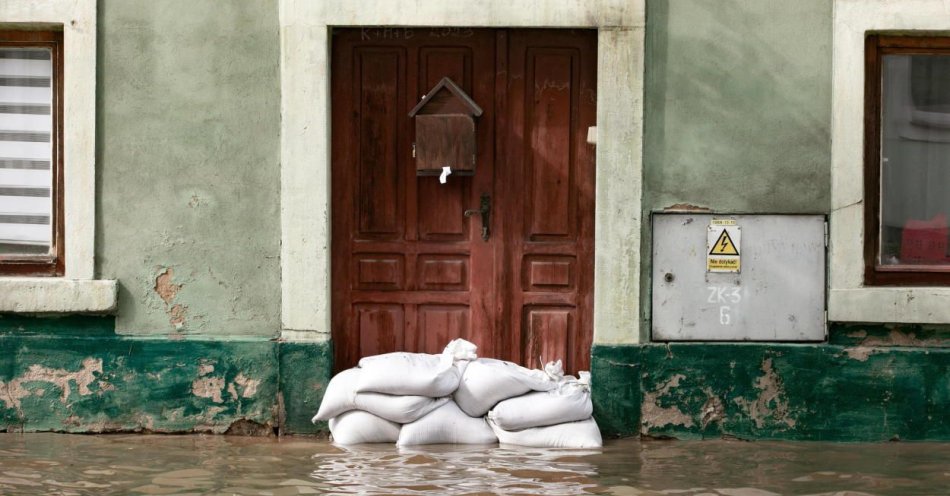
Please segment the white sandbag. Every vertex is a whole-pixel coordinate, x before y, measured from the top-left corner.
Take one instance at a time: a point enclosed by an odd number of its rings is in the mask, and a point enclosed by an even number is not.
[[[557,387],[557,382],[541,370],[531,370],[513,363],[496,359],[480,358],[469,363],[461,379],[458,389],[454,395],[454,400],[465,413],[474,417],[482,416],[500,401],[522,395],[530,391],[546,391]]]
[[[488,419],[502,429],[510,431],[583,420],[591,417],[593,410],[589,386],[586,382],[569,379],[559,384],[558,388],[543,392],[532,392],[499,402],[488,414]]]
[[[497,438],[483,418],[468,417],[454,402],[450,401],[416,421],[403,426],[396,446],[422,445],[427,444],[492,444],[497,442]]]
[[[469,361],[477,359],[477,347],[475,344],[463,339],[459,338],[451,341],[443,350],[443,354],[448,354],[452,356],[454,361],[467,360]]]
[[[396,441],[399,437],[401,427],[397,424],[360,410],[352,410],[330,419],[329,424],[333,442],[345,445],[371,443],[390,443]]]
[[[361,371],[357,392],[374,392],[395,395],[413,395],[437,398],[451,395],[457,389],[463,371],[469,360],[474,359],[475,345],[463,340],[454,340],[445,349],[441,355],[437,355],[397,352],[363,358],[359,363]]]
[[[602,438],[598,427],[593,417],[589,419],[577,422],[571,422],[548,426],[532,428],[515,431],[508,431],[500,428],[489,420],[488,422],[500,443],[530,447],[545,448],[570,448],[574,449],[587,448],[597,448],[602,447]]]
[[[432,398],[424,396],[407,396],[391,395],[380,393],[359,393],[355,395],[354,402],[357,409],[366,411],[387,420],[401,424],[412,422],[440,407],[451,399],[447,397],[439,398]]]
[[[342,371],[332,378],[327,387],[317,413],[312,419],[313,424],[319,421],[326,421],[345,412],[356,409],[354,398],[360,375],[360,370],[355,368]]]

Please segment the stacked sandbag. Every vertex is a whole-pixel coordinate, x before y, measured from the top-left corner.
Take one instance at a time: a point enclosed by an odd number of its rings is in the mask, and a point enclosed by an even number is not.
[[[355,410],[365,411],[386,420],[399,424],[412,422],[447,402],[450,398],[432,398],[424,396],[411,395],[403,396],[369,392],[362,393],[358,392],[358,385],[363,371],[357,367],[343,371],[333,378],[329,383],[319,410],[312,420],[313,422],[330,420],[343,414]]]
[[[498,442],[540,447],[599,447],[602,441],[591,415],[588,375],[579,380],[564,375],[559,361],[550,363],[542,370],[531,370],[509,362],[477,357],[472,343],[457,338],[439,355],[398,352],[362,358],[357,367],[341,372],[330,381],[319,409],[312,422],[328,421],[334,442],[342,444],[393,442],[400,446],[431,444],[492,444]]]
[[[588,372],[580,372],[578,380],[568,375],[559,381],[556,388],[545,391],[533,392],[499,402],[487,415],[489,423],[501,443],[535,447],[562,448],[589,448],[602,446],[602,440],[598,426],[592,416],[592,404],[590,396],[590,377]]]
[[[513,363],[495,359],[479,358],[469,363],[453,396],[454,400],[465,414],[475,417],[484,416],[490,409],[500,402],[533,391],[549,391],[557,387],[557,377],[553,377],[540,370],[531,370]]]
[[[483,417],[471,417],[464,412],[453,402],[449,401],[437,409],[415,421],[404,425],[401,430],[396,442],[397,446],[405,446],[431,444],[495,444],[498,439]]]
[[[335,442],[343,445],[394,442],[397,440],[400,434],[400,425],[367,412],[359,410],[351,410],[329,420],[329,426]]]
[[[564,423],[542,427],[529,428],[517,431],[506,431],[489,422],[500,443],[531,447],[546,448],[569,448],[573,449],[592,448],[598,448],[602,446],[602,438],[598,427],[593,417],[583,421]]]
[[[397,352],[361,359],[358,367],[343,371],[333,378],[327,386],[321,405],[312,422],[328,421],[333,441],[339,444],[354,444],[398,441],[403,424],[410,424],[451,402],[450,395],[456,391],[467,363],[477,358],[475,344],[459,339],[450,343],[440,355]],[[474,419],[483,425],[482,438],[487,434],[493,443],[497,441],[484,419]]]

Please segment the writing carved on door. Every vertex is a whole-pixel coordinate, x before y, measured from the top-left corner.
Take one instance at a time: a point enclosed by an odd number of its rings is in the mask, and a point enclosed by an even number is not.
[[[363,356],[399,350],[436,353],[450,340],[459,336],[479,345],[479,354],[536,366],[538,360],[565,359],[568,371],[588,368],[592,330],[594,149],[586,143],[586,127],[595,125],[596,33],[588,31],[459,29],[454,31],[405,28],[398,37],[380,36],[386,30],[342,29],[333,30],[332,77],[332,320],[336,370],[351,367]],[[417,176],[411,150],[415,130],[408,113],[444,77],[450,78],[484,111],[476,120],[474,176],[448,177],[444,185],[434,176]],[[488,202],[491,215],[481,214]]]

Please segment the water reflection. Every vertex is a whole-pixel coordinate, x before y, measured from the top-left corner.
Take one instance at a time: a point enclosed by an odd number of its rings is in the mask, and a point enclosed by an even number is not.
[[[0,434],[0,494],[84,495],[89,494],[257,494],[278,495],[305,494],[467,494],[543,494],[682,495],[759,496],[779,494],[810,495],[945,495],[950,484],[950,443],[847,444],[714,441],[692,442],[642,442],[634,440],[611,441],[601,450],[550,450],[504,446],[422,446],[399,448],[389,445],[338,447],[325,441],[302,438],[242,438],[215,436],[146,436],[128,435],[82,436],[55,434]]]
[[[334,491],[367,494],[471,494],[476,491],[509,494],[588,494],[602,492],[594,479],[597,474],[596,466],[587,462],[586,457],[601,451],[549,450],[501,446],[438,446],[403,448],[377,445],[340,448],[341,453],[322,453],[313,456],[317,464],[310,477],[328,481]]]

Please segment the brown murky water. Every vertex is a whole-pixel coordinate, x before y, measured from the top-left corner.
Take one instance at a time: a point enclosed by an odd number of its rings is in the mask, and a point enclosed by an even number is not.
[[[432,446],[406,450],[383,444],[341,448],[326,441],[303,438],[244,438],[213,436],[67,435],[59,434],[0,434],[0,494],[98,495],[113,494],[201,494],[276,495],[309,494],[535,494],[692,495],[761,496],[774,494],[877,495],[950,495],[950,443],[843,444],[710,441],[695,442],[611,441],[601,450],[550,450],[510,447]]]

